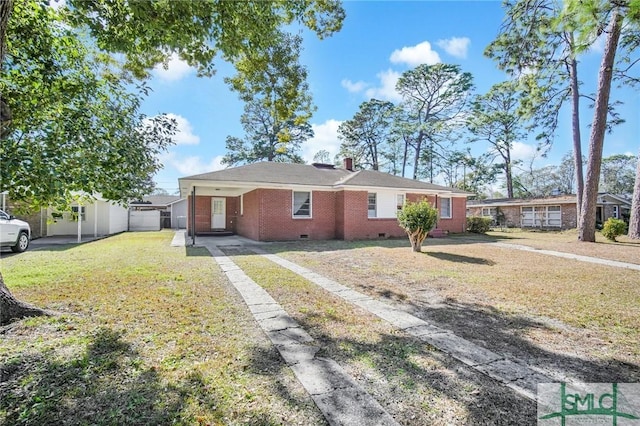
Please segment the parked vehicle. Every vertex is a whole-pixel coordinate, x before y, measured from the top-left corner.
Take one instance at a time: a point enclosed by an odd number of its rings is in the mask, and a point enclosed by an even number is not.
[[[29,246],[31,235],[30,225],[26,222],[17,219],[12,215],[0,210],[0,247],[10,247],[14,253],[24,252]]]

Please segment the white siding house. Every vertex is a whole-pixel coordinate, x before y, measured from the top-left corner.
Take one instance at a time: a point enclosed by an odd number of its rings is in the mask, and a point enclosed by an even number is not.
[[[47,236],[77,235],[80,231],[81,235],[97,237],[123,232],[128,230],[128,209],[108,201],[99,198],[94,201],[85,205],[72,204],[71,210],[62,212],[51,208],[47,209]],[[80,213],[80,228],[78,225],[78,213]]]

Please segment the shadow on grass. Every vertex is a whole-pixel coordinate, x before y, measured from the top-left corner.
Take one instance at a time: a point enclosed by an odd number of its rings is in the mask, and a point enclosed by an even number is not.
[[[185,248],[186,256],[193,257],[211,257],[211,253],[204,247],[198,246],[186,246]]]
[[[413,315],[452,331],[459,336],[511,359],[520,360],[558,377],[567,377],[571,380],[585,382],[640,382],[640,365],[626,362],[614,358],[604,359],[597,359],[586,353],[576,353],[576,349],[567,342],[563,352],[548,350],[531,342],[527,335],[538,330],[558,336],[559,341],[555,344],[563,344],[561,334],[563,328],[570,329],[566,325],[552,320],[538,319],[505,313],[491,306],[460,303],[448,299],[443,304],[433,307],[428,302],[412,301],[406,304]],[[598,341],[594,338],[593,345],[597,345]]]
[[[440,252],[423,252],[423,254],[436,258],[440,260],[448,261],[458,263],[485,265],[492,266],[496,263],[487,259],[454,254],[450,253]]]
[[[364,342],[353,338],[334,338],[317,330],[317,322],[326,322],[326,314],[309,313],[297,319],[302,327],[310,333],[320,349],[316,357],[332,359],[348,370],[347,365],[364,365],[376,371],[370,374],[366,372],[351,376],[402,424],[456,424],[526,425],[535,423],[536,407],[534,402],[518,395],[505,386],[498,385],[488,377],[469,368],[415,338],[394,334],[380,334],[375,343]],[[263,351],[257,351],[253,357],[254,367],[263,364]],[[468,418],[458,417],[456,405]],[[384,378],[379,380],[378,374]]]
[[[196,397],[200,399],[200,403],[214,410],[217,403],[214,393],[208,392],[204,383],[197,373],[190,374],[177,385],[166,385],[155,369],[142,367],[140,358],[128,342],[123,341],[119,333],[103,328],[91,337],[84,353],[64,360],[53,358],[51,351],[25,351],[22,355],[12,358],[0,367],[0,386],[3,396],[0,402],[0,411],[5,417],[0,419],[0,423],[16,425],[25,424],[100,424],[161,425],[179,422],[189,399]]]

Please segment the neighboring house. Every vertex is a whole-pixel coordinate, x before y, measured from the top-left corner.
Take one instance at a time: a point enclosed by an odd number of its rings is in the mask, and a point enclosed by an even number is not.
[[[480,216],[492,218],[495,225],[511,227],[551,229],[569,229],[577,227],[576,195],[562,195],[540,198],[518,199],[502,199],[468,200],[467,205],[467,216]],[[630,201],[623,197],[606,193],[600,193],[597,200],[596,222],[599,226],[610,217],[628,220],[631,206]]]
[[[311,239],[315,240],[342,239],[346,240],[376,238],[398,237],[406,235],[397,223],[396,214],[406,201],[416,201],[426,198],[441,212],[436,229],[448,232],[466,232],[466,200],[470,193],[455,189],[368,170],[352,171],[352,161],[346,159],[343,169],[325,164],[308,165],[270,162],[262,162],[178,179],[181,195],[188,198],[188,228],[190,233],[202,234],[220,231],[227,231],[258,241]]]
[[[130,203],[130,231],[136,230],[138,223],[142,222],[146,223],[153,222],[155,229],[167,228],[182,229],[186,229],[187,203],[187,199],[179,196],[147,196],[140,200]],[[157,219],[157,226],[154,225]]]
[[[123,232],[128,230],[128,221],[129,217],[127,208],[104,199],[97,197],[94,201],[84,204],[72,203],[70,211],[59,211],[51,208],[46,209],[47,227],[46,236],[69,235],[85,235],[97,237]],[[78,224],[78,218],[80,218],[80,224]]]

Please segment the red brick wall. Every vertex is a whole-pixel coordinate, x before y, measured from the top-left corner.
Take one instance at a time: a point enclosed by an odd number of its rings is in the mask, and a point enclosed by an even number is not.
[[[226,197],[227,229],[240,235],[257,241],[298,240],[304,235],[313,240],[321,240],[338,238],[347,240],[398,237],[405,237],[405,232],[399,226],[395,218],[368,218],[367,203],[367,191],[312,191],[312,218],[292,218],[292,190],[258,189],[243,195],[243,214],[240,216],[240,197]],[[466,200],[462,198],[452,198],[453,219],[440,219],[437,228],[451,232],[463,232],[466,226]],[[211,196],[196,196],[196,232],[207,232],[211,230]],[[425,197],[419,194],[407,194],[407,200],[415,202]],[[188,198],[188,222],[191,218],[191,202]],[[431,203],[435,204],[435,197],[427,197]]]
[[[345,214],[344,210],[345,204],[345,191],[340,191],[335,193],[335,238],[340,239],[345,239]]]
[[[312,218],[292,218],[292,190],[259,189],[260,211],[260,225],[259,240],[263,241],[286,240],[298,240],[305,234],[308,239],[319,240],[331,239],[335,238],[335,203],[336,194],[331,191],[312,191],[312,203],[311,212]],[[245,205],[245,213],[248,206]]]
[[[195,210],[196,216],[195,220],[196,230],[196,234],[199,232],[211,232],[211,196],[200,196],[196,195],[196,203]],[[187,228],[190,232],[192,228],[191,226],[192,216],[191,210],[192,204],[192,197],[188,195],[187,202]]]
[[[342,215],[337,208],[337,214],[343,217],[342,223],[344,227],[341,238],[346,240],[365,239],[396,237],[401,237],[406,234],[398,224],[397,219],[393,218],[368,218],[368,202],[367,191],[342,191],[342,206],[343,208]],[[337,234],[341,234],[338,230]]]
[[[225,229],[236,233],[237,217],[239,214],[239,197],[226,197],[226,225]]]
[[[240,203],[238,199],[238,214],[235,232],[239,235],[255,240],[259,240],[260,235],[259,230],[260,199],[258,189],[243,195],[243,214],[240,216]]]

